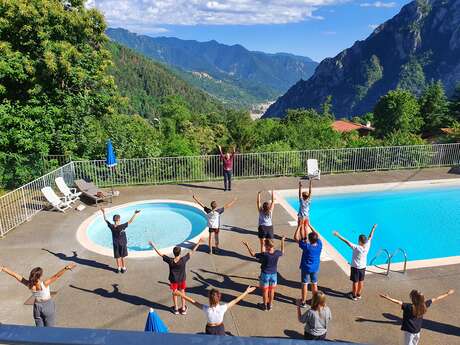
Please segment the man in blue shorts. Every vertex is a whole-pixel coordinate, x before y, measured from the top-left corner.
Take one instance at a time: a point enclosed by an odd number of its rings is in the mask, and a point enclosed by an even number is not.
[[[262,252],[256,254],[249,246],[247,242],[243,241],[251,256],[257,258],[261,264],[260,287],[262,289],[263,297],[263,302],[262,309],[269,312],[272,308],[277,282],[277,266],[279,258],[285,253],[285,236],[281,240],[281,250],[275,250],[273,240],[269,239],[264,239],[264,248]]]
[[[318,282],[318,275],[320,263],[320,259],[322,248],[322,242],[319,238],[318,234],[311,224],[310,225],[311,232],[308,233],[307,238],[301,238],[300,232],[300,228],[297,228],[293,238],[298,242],[299,246],[302,250],[302,256],[300,265],[301,273],[301,282],[302,286],[301,291],[301,307],[304,308],[307,306],[306,300],[307,302],[308,285],[310,282],[312,294],[316,294],[318,290],[317,284]]]

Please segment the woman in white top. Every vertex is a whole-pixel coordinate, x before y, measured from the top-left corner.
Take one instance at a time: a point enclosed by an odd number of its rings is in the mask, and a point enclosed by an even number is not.
[[[209,305],[202,304],[187,296],[180,291],[176,290],[175,294],[185,299],[192,304],[203,311],[207,317],[207,322],[205,330],[205,334],[216,335],[225,335],[225,329],[223,321],[225,312],[231,308],[253,291],[257,288],[249,286],[248,287],[245,292],[239,296],[228,303],[220,304],[221,297],[221,293],[215,289],[211,289],[209,293]]]
[[[260,241],[260,252],[264,252],[264,243],[265,239],[274,239],[274,231],[273,227],[272,216],[275,204],[274,193],[272,189],[271,196],[271,202],[264,202],[261,205],[261,191],[258,192],[257,197],[257,209],[259,214],[258,221],[258,237]]]
[[[29,275],[29,279],[26,279],[19,274],[5,267],[0,267],[0,272],[4,272],[13,277],[24,285],[28,287],[35,299],[34,303],[33,312],[35,323],[37,327],[53,327],[55,324],[55,307],[54,302],[51,298],[50,289],[50,285],[60,278],[66,271],[72,269],[77,265],[71,264],[66,266],[51,277],[43,281],[41,280],[43,275],[43,269],[39,267],[32,269]]]

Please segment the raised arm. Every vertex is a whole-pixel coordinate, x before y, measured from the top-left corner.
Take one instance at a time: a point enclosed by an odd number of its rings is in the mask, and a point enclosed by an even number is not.
[[[296,301],[297,313],[297,317],[299,322],[303,323],[301,307],[302,301],[301,299],[297,299]]]
[[[336,231],[335,232],[334,230],[333,235],[337,237],[344,242],[351,248],[353,249],[354,245],[352,243],[342,236]]]
[[[183,293],[179,290],[175,290],[173,294],[177,296],[179,296],[183,298],[192,304],[196,307],[200,309],[203,309],[203,304],[200,303],[191,298]]]
[[[303,182],[299,181],[298,186],[298,198],[301,199],[302,195],[302,183]]]
[[[194,195],[192,196],[195,201],[203,208],[207,207],[200,201],[196,195]]]
[[[157,249],[152,241],[147,242],[149,243],[149,244],[152,248],[158,255],[158,256],[163,257],[163,254]],[[199,243],[198,244],[199,246]]]
[[[223,206],[224,210],[225,209],[229,208],[233,206],[237,200],[237,198],[236,196],[233,200]]]
[[[377,227],[377,224],[374,224],[369,234],[368,239],[370,241],[371,241],[374,235],[374,233]]]
[[[29,281],[26,279],[21,275],[7,268],[2,266],[1,268],[0,266],[0,272],[3,272],[9,275],[14,278],[20,283],[26,286],[28,286]]]
[[[58,280],[66,271],[71,270],[76,267],[76,264],[72,263],[66,266],[55,274],[46,280],[44,281],[44,285],[47,286],[51,285],[52,284]]]
[[[392,298],[387,294],[379,294],[379,296],[393,303],[400,305],[404,304],[403,303],[402,301]]]
[[[227,304],[227,308],[229,309],[236,305],[236,304],[242,300],[249,294],[256,290],[256,287],[248,286],[248,287],[244,293],[243,293],[239,296],[231,301]]]
[[[242,241],[243,245],[245,245],[250,255],[250,256],[255,257],[255,253],[246,241]]]
[[[281,239],[281,251],[284,256],[285,253],[285,241],[286,237],[284,235]]]
[[[275,197],[274,190],[272,190],[271,193],[271,202],[270,211],[272,212],[274,210],[275,204]]]
[[[294,234],[294,239],[296,242],[300,242],[301,238],[300,234],[301,228],[299,225],[296,229],[296,230]]]
[[[189,254],[191,255],[196,252],[200,245],[201,245],[202,239],[201,237],[196,244],[192,249],[192,250]]]
[[[108,222],[106,215],[105,210],[102,206],[101,209],[100,209],[102,213],[104,221],[107,222]]]
[[[232,157],[236,152],[236,146],[233,146],[232,153]]]
[[[447,297],[455,292],[453,289],[451,289],[446,292],[447,293],[442,294],[437,297],[431,299],[432,303],[436,302],[443,299]]]
[[[311,198],[312,194],[312,179],[309,179],[309,196],[307,197]]]
[[[222,155],[223,157],[223,153],[222,148],[219,144],[218,147],[221,157]]]
[[[259,191],[257,195],[257,210],[260,211],[261,207],[261,191]]]
[[[131,224],[140,212],[140,210],[135,210],[134,214],[132,216],[128,222],[128,224]]]

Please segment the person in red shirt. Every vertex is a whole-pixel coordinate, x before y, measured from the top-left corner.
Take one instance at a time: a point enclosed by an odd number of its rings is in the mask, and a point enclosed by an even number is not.
[[[223,164],[224,187],[224,191],[231,191],[231,184],[233,165],[233,160],[236,149],[237,148],[233,147],[232,152],[228,152],[224,154],[220,145],[218,145],[219,150],[220,154],[220,159],[222,160]]]

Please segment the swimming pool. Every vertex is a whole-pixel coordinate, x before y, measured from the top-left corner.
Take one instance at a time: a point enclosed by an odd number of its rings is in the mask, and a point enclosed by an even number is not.
[[[137,218],[129,226],[126,231],[128,242],[129,255],[135,257],[152,256],[153,252],[148,244],[149,239],[153,241],[157,247],[167,253],[175,246],[187,241],[194,242],[200,237],[207,228],[207,219],[204,212],[191,203],[171,200],[147,200],[145,201],[126,204],[106,210],[107,220],[112,221],[113,214],[120,214],[122,223],[129,221],[135,210],[141,211]],[[77,232],[77,239],[87,248],[100,254],[112,256],[112,239],[111,234],[100,212],[96,213],[82,224]]]
[[[334,188],[328,188],[326,193],[315,193],[311,208],[311,221],[320,234],[339,254],[348,263],[351,259],[351,251],[347,245],[331,234],[336,229],[345,237],[356,244],[358,235],[362,233],[368,235],[374,223],[378,225],[368,257],[368,262],[376,255],[379,250],[385,248],[392,254],[400,247],[407,252],[408,260],[413,261],[455,257],[460,256],[460,184],[444,181],[438,184],[424,183],[381,184],[380,189],[374,186],[367,188],[361,187],[359,192],[354,191],[358,187],[335,188],[340,193],[334,193]],[[291,214],[298,209],[298,199],[293,190],[284,194],[284,199],[287,203]],[[403,255],[399,252],[391,262],[400,262],[405,261]],[[386,257],[380,256],[374,263],[379,264],[386,262]]]

